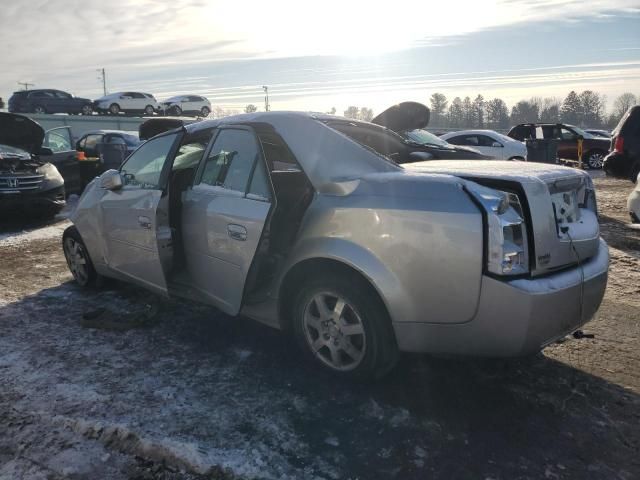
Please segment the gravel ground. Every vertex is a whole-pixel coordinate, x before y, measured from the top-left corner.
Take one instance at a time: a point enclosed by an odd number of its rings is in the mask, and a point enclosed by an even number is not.
[[[132,286],[110,281],[102,290],[83,292],[72,283],[60,247],[60,234],[68,223],[62,220],[43,225],[5,221],[0,228],[0,479],[97,479],[339,478],[628,479],[640,478],[640,231],[630,228],[624,202],[632,184],[596,175],[602,232],[612,249],[609,287],[597,316],[584,330],[595,338],[567,339],[531,359],[487,361],[405,356],[390,376],[374,384],[348,384],[305,364],[284,335],[247,320],[230,318],[211,308],[180,301],[164,301]],[[101,309],[99,321],[82,318]]]

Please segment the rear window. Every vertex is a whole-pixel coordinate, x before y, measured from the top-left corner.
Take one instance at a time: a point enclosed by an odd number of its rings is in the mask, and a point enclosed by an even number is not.
[[[335,130],[347,136],[352,140],[386,158],[398,163],[402,163],[409,147],[399,135],[381,127],[376,127],[353,122],[335,121],[329,121],[325,123]]]
[[[28,92],[22,91],[18,91],[13,93],[13,96],[22,98],[26,97]]]
[[[622,117],[613,132],[614,137],[620,133],[627,135],[640,135],[640,107],[634,106],[627,111]]]

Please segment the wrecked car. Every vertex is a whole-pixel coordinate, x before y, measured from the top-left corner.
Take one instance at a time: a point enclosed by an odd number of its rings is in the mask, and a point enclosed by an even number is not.
[[[45,136],[45,132],[39,124],[22,115],[9,113],[0,113],[0,214],[20,212],[45,218],[52,217],[65,206],[65,182],[55,165],[45,160],[46,157],[51,157],[55,155],[52,149],[42,147]]]
[[[396,133],[406,142],[415,147],[419,146],[424,152],[429,154],[431,159],[442,160],[454,159],[485,160],[495,158],[485,155],[480,151],[468,146],[454,145],[426,130],[430,117],[430,109],[419,102],[402,102],[387,109],[371,120],[371,123],[387,128]],[[360,124],[360,129],[365,125]]]
[[[326,115],[290,112],[263,112],[203,121],[161,133],[140,146],[119,169],[105,172],[87,187],[70,218],[74,224],[63,233],[63,250],[77,284],[89,286],[101,275],[134,283],[162,295],[181,297],[213,305],[231,316],[243,315],[290,333],[309,358],[335,373],[353,377],[379,376],[392,369],[400,351],[499,357],[532,354],[586,323],[598,309],[605,290],[609,260],[607,244],[600,239],[594,188],[588,174],[565,167],[497,161],[425,161],[424,150],[392,141],[398,135],[378,127],[375,133],[353,121],[346,134],[338,118]]]

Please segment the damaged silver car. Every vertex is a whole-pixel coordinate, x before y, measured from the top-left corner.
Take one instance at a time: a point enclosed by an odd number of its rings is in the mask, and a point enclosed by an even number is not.
[[[230,315],[244,315],[290,333],[311,359],[341,375],[364,377],[384,374],[392,368],[400,352],[423,352],[497,357],[533,354],[588,321],[600,306],[607,282],[608,248],[600,238],[594,188],[589,176],[578,170],[541,164],[492,161],[429,161],[419,145],[411,145],[384,127],[332,116],[290,112],[264,112],[199,122],[157,135],[138,148],[117,171],[108,170],[87,187],[71,218],[75,225],[65,231],[62,244],[71,271],[79,285],[88,286],[100,275],[135,283],[163,295],[182,297],[213,305]]]

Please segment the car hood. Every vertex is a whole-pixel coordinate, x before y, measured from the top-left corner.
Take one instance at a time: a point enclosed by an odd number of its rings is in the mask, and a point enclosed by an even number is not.
[[[393,131],[397,132],[408,131],[425,128],[428,125],[430,117],[430,109],[424,105],[417,102],[402,102],[387,109],[373,119],[372,123],[388,128]]]
[[[21,149],[32,154],[37,154],[41,148],[45,133],[42,127],[36,122],[25,116],[16,114],[0,112],[0,144],[6,145]]]

